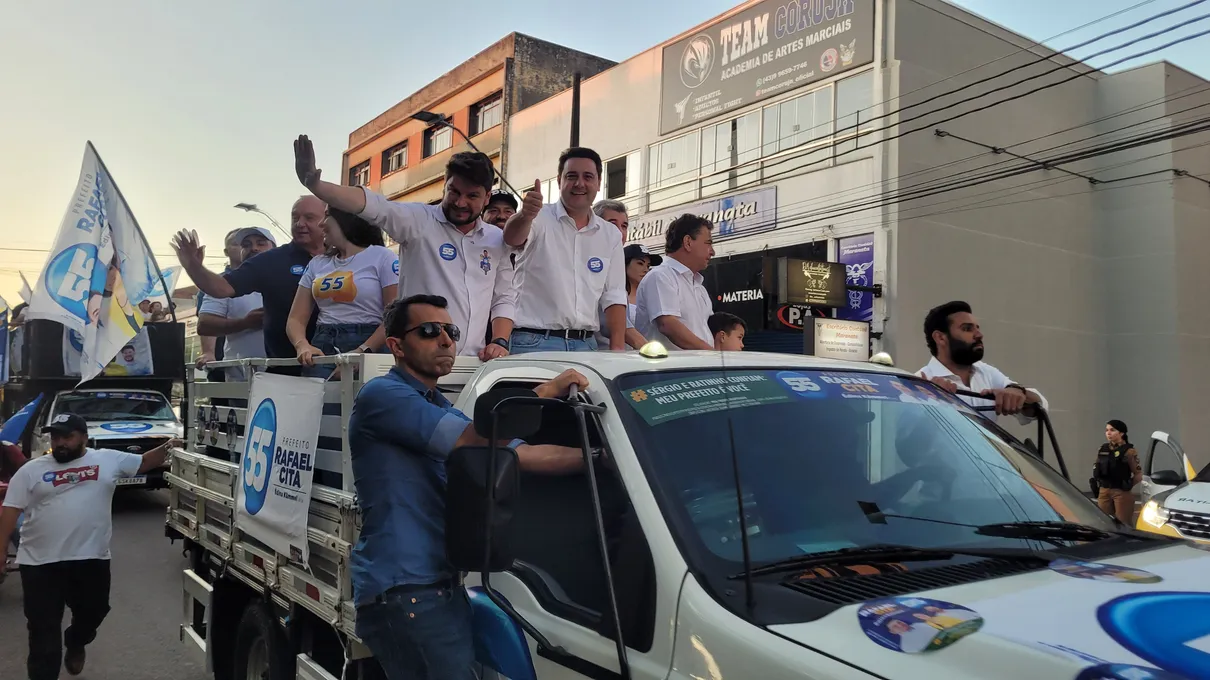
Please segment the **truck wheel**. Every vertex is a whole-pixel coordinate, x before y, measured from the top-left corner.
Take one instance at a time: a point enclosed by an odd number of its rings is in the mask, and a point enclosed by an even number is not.
[[[260,603],[253,603],[246,608],[239,624],[235,635],[234,680],[293,680],[295,673],[293,658],[288,649],[287,643],[273,618]]]

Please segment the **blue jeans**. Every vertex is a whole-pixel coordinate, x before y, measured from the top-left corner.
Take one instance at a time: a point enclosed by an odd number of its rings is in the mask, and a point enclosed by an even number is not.
[[[510,340],[510,354],[519,354],[542,351],[597,351],[597,340],[591,336],[584,340],[570,339],[553,334],[549,335],[537,334],[521,331],[513,331]]]
[[[457,584],[452,589],[427,586],[403,586],[388,591],[373,602],[357,608],[356,633],[371,651],[389,680],[476,680],[476,672],[472,610],[464,588]]]
[[[378,324],[325,324],[317,327],[312,339],[311,344],[328,356],[354,351],[368,340],[378,328]],[[334,365],[318,365],[303,368],[303,376],[310,377],[328,378],[334,370]]]

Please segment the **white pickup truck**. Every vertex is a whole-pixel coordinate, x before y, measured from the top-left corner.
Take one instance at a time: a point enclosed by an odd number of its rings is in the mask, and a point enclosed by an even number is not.
[[[756,353],[662,352],[540,353],[457,365],[441,386],[487,437],[578,446],[592,463],[583,474],[556,478],[522,474],[508,448],[459,449],[447,461],[447,550],[454,566],[464,571],[475,612],[477,656],[485,669],[514,680],[588,678],[690,679],[1161,678],[1210,677],[1210,555],[1185,541],[1132,531],[1110,519],[1033,451],[963,404],[910,374],[880,365]],[[184,571],[182,639],[202,652],[216,679],[380,679],[382,671],[355,637],[348,558],[360,526],[347,449],[348,411],[362,383],[391,369],[390,356],[344,356],[341,379],[324,385],[331,414],[322,415],[316,469],[342,474],[340,488],[315,485],[308,520],[309,562],[303,565],[249,537],[233,519],[240,465],[201,454],[207,445],[243,452],[247,409],[219,407],[218,418],[197,419],[172,463],[168,534],[186,540],[192,567]],[[570,367],[589,377],[590,389],[567,400],[537,400],[524,390]],[[249,399],[248,383],[194,383],[189,390],[191,414],[213,397]]]

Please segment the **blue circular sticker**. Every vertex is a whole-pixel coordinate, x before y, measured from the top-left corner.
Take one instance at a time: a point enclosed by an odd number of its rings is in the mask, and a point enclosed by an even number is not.
[[[1210,678],[1210,641],[1210,593],[1174,592],[1146,592],[1122,596],[1101,605],[1097,610],[1097,619],[1107,634],[1132,653],[1159,668],[1189,678]]]
[[[596,257],[591,257],[587,262],[587,266],[590,271],[594,273],[598,273],[602,271],[604,266],[603,262],[600,258]]]
[[[265,399],[258,406],[253,417],[246,428],[246,442],[243,463],[242,483],[245,497],[245,508],[250,515],[256,515],[263,507],[267,498],[275,448],[276,430],[277,423],[275,403],[270,399]]]
[[[979,614],[965,607],[947,602],[923,598],[900,597],[875,600],[863,604],[857,613],[859,624],[869,639],[882,647],[898,652],[914,654],[942,649],[979,630],[983,624],[983,619]]]
[[[56,477],[56,473],[52,471],[49,471],[44,473],[42,477],[42,481],[48,483],[53,483]]]
[[[1050,563],[1049,568],[1054,571],[1071,577],[1108,582],[1125,583],[1156,583],[1163,581],[1161,577],[1150,572],[1108,564],[1062,559]]]
[[[1086,668],[1077,675],[1075,680],[1182,680],[1183,676],[1176,675],[1162,670],[1141,666],[1122,664],[1111,664],[1107,663]]]
[[[301,276],[305,270],[305,266],[298,264],[294,264],[290,269],[291,274]]]
[[[103,423],[100,428],[114,432],[121,433],[134,433],[146,431],[152,428],[151,424],[143,423]]]
[[[108,272],[106,267],[95,266],[98,250],[96,245],[89,243],[80,243],[68,247],[56,255],[47,265],[44,280],[45,289],[52,299],[70,313],[82,319],[88,319],[87,302],[91,292],[101,293]]]
[[[447,261],[453,261],[457,256],[457,250],[453,244],[449,243],[444,243],[439,248],[439,254],[441,258]]]
[[[806,398],[820,398],[826,396],[822,386],[806,374],[789,371],[781,371],[776,374],[776,378],[786,387],[799,396]]]
[[[392,271],[394,274],[398,274],[400,265],[399,264],[399,260],[397,259],[393,261],[392,267]]]

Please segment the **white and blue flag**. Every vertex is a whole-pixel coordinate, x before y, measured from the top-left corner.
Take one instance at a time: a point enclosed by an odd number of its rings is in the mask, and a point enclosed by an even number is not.
[[[134,217],[90,141],[86,147],[79,179],[49,258],[34,288],[26,318],[56,321],[80,336],[83,342],[80,366],[81,382],[86,382],[99,374],[142,328],[144,320],[137,304],[149,297],[161,281],[160,270]]]

